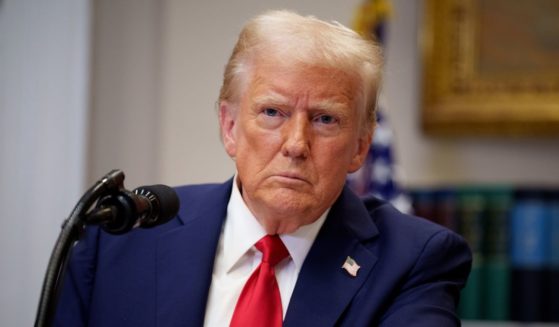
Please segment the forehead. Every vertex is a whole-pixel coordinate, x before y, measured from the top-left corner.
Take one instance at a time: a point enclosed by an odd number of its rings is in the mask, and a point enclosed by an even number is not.
[[[254,65],[251,71],[246,94],[251,101],[256,102],[278,101],[283,103],[297,101],[303,98],[311,102],[316,102],[336,104],[346,107],[355,107],[360,90],[360,79],[340,69],[315,65],[301,64],[290,65],[275,61],[261,61]]]

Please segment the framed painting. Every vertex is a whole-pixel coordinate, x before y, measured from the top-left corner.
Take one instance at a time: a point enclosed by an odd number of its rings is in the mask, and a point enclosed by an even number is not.
[[[421,119],[423,131],[431,135],[478,135],[559,136],[559,0],[425,0],[425,11],[421,41],[423,53],[423,98]]]

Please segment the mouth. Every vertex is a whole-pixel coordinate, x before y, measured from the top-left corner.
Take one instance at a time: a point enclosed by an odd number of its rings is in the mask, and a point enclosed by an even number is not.
[[[299,182],[310,183],[307,178],[300,174],[288,172],[283,172],[285,173],[280,173],[275,175],[275,177],[283,181],[292,183],[297,182]]]

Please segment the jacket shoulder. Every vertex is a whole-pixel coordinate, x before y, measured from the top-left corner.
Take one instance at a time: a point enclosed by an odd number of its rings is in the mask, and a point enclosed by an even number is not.
[[[174,188],[179,199],[180,205],[177,217],[184,222],[212,213],[218,207],[226,207],[231,193],[232,185],[232,179],[230,179],[224,183],[201,184],[197,184],[178,186]],[[196,216],[192,214],[196,212]]]
[[[398,238],[416,239],[420,239],[424,241],[429,238],[438,233],[448,233],[450,237],[454,237],[462,241],[462,237],[453,231],[443,226],[424,218],[401,212],[389,203],[376,197],[367,197],[362,200],[372,220],[377,226],[381,233],[398,234]]]

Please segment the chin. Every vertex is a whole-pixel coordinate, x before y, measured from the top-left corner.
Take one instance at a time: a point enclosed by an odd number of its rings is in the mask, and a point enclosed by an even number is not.
[[[266,200],[267,207],[271,209],[277,215],[283,217],[308,217],[312,212],[317,210],[319,201],[318,199],[310,194],[292,191],[284,191],[280,192],[274,192]]]
[[[268,203],[275,204],[275,206],[287,208],[301,208],[305,207],[309,204],[313,204],[316,205],[317,201],[316,197],[311,193],[289,188],[283,188],[273,191],[275,192],[270,192],[268,199]]]

